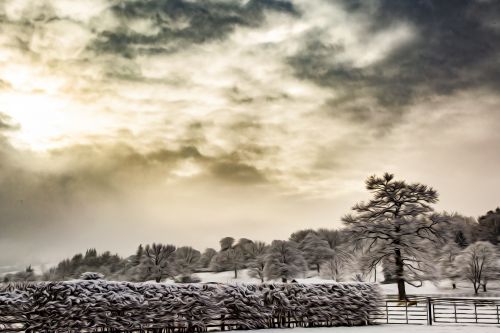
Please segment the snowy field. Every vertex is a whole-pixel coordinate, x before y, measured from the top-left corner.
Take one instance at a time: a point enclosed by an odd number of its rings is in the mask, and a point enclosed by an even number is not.
[[[433,326],[411,325],[378,325],[374,326],[350,327],[309,328],[279,329],[271,329],[260,331],[264,333],[397,333],[459,333],[496,333],[500,332],[500,327],[493,325],[488,326],[484,325],[464,326]]]
[[[444,295],[452,297],[474,297],[474,293],[471,284],[466,282],[461,282],[457,284],[457,289],[452,289],[451,282],[444,279],[443,281],[433,282],[426,281],[421,288],[414,287],[408,284],[406,286],[407,294],[412,295]],[[217,273],[209,272],[198,273],[194,274],[203,282],[234,283],[260,283],[260,280],[248,276],[248,270],[239,270],[237,279],[234,278],[234,271],[229,271]],[[493,297],[500,298],[500,282],[492,283],[488,287],[488,292],[485,293],[481,291],[479,294],[480,297]],[[311,272],[311,277],[296,280],[301,283],[326,283],[335,281],[322,279],[316,276]],[[397,284],[381,284],[380,286],[385,294],[397,294]]]

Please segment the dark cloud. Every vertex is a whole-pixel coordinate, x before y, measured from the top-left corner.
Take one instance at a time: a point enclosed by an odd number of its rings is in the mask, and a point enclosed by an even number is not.
[[[247,165],[241,163],[236,160],[228,159],[227,161],[223,161],[215,163],[210,169],[213,175],[222,180],[231,182],[235,182],[239,184],[254,184],[265,183],[266,180],[262,173],[253,166]]]
[[[349,13],[366,15],[369,21],[366,38],[368,40],[384,29],[390,29],[399,23],[408,23],[416,30],[417,36],[410,42],[396,49],[382,60],[364,67],[357,67],[347,63],[336,63],[331,60],[336,54],[342,51],[344,46],[340,43],[332,45],[328,43],[321,32],[311,34],[299,53],[288,60],[298,77],[313,81],[322,86],[330,87],[342,93],[341,97],[326,107],[332,116],[350,114],[354,121],[376,120],[387,112],[396,120],[407,107],[430,96],[451,94],[459,90],[470,88],[484,88],[499,89],[500,79],[500,32],[493,17],[500,12],[500,1],[403,1],[381,0],[376,2],[356,1],[344,1],[344,7]]]
[[[100,52],[117,53],[127,57],[131,57],[138,53],[170,53],[191,44],[197,44],[215,40],[222,40],[238,26],[256,27],[263,22],[265,11],[275,11],[297,15],[297,12],[291,2],[279,0],[251,0],[244,4],[236,2],[201,1],[195,2],[180,0],[159,0],[143,1],[136,1],[120,2],[112,8],[115,15],[126,22],[134,20],[146,20],[151,23],[151,28],[157,30],[151,34],[148,32],[142,33],[129,28],[127,24],[117,30],[101,32],[93,47]]]

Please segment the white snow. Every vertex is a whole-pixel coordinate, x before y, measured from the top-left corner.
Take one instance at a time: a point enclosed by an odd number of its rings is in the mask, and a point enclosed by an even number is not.
[[[248,270],[244,269],[238,271],[238,278],[234,279],[234,271],[215,272],[211,272],[195,273],[196,276],[201,279],[201,282],[205,283],[212,282],[233,284],[236,283],[259,283],[260,281],[259,279],[251,278],[248,274]]]
[[[444,295],[456,297],[473,297],[474,293],[471,284],[466,282],[459,282],[456,289],[452,289],[452,283],[447,280],[437,281],[438,282],[425,281],[422,287],[417,288],[406,283],[406,290],[408,295]],[[195,275],[201,279],[201,282],[238,283],[259,283],[259,280],[248,276],[248,270],[243,269],[238,271],[238,278],[234,279],[234,272],[230,271],[215,273],[217,272],[210,272],[196,273]],[[315,272],[310,272],[307,277],[295,279],[297,282],[306,284],[311,283],[317,284],[320,283],[331,283],[336,281],[319,278]],[[487,294],[481,291],[479,297],[500,297],[500,282],[489,282]],[[380,284],[383,292],[390,295],[397,294],[397,284]],[[270,281],[279,283],[281,281]]]
[[[479,325],[469,326],[449,325],[445,326],[437,325],[430,326],[424,325],[377,325],[373,326],[347,327],[304,328],[282,329],[268,329],[260,331],[263,333],[389,333],[393,332],[416,333],[498,333],[500,326],[492,325]]]

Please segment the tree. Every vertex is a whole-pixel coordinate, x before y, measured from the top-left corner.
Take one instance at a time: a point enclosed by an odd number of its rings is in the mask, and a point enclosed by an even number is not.
[[[212,270],[220,272],[220,271],[233,270],[235,280],[238,276],[238,270],[244,268],[244,258],[241,249],[237,248],[230,248],[223,251],[220,251],[217,255],[213,257],[211,264],[211,268]]]
[[[317,232],[312,229],[304,229],[293,233],[290,235],[289,240],[297,243],[298,245],[308,234],[312,233],[314,234]]]
[[[326,271],[323,275],[324,277],[338,281],[343,271],[346,267],[348,263],[352,262],[353,259],[352,250],[348,248],[348,238],[344,230],[323,229],[318,229],[317,233],[319,237],[327,242],[330,249],[329,255],[323,265],[323,269]]]
[[[330,256],[332,252],[329,246],[328,242],[318,236],[317,233],[310,232],[299,244],[299,248],[302,252],[306,261],[309,265],[313,267],[317,270],[318,274],[320,273],[320,268],[321,264],[325,262]]]
[[[439,260],[440,268],[442,277],[445,277],[451,280],[453,289],[456,289],[456,278],[458,277],[455,271],[454,266],[455,258],[460,254],[461,250],[460,246],[453,240],[446,243],[439,251],[440,255]]]
[[[429,205],[438,202],[438,194],[434,189],[422,184],[408,184],[403,181],[395,181],[393,175],[386,173],[383,177],[371,176],[366,180],[366,189],[374,195],[368,203],[362,202],[352,207],[356,215],[348,215],[343,218],[343,222],[348,228],[350,236],[355,244],[363,243],[367,245],[362,261],[365,268],[371,271],[379,263],[385,260],[393,265],[391,274],[395,277],[398,287],[398,293],[401,300],[406,300],[405,283],[421,287],[422,281],[433,268],[430,262],[429,246],[442,238],[436,227],[446,220],[433,213],[433,208]],[[421,285],[413,284],[415,280],[419,281]]]
[[[248,260],[248,264],[249,276],[251,277],[260,279],[261,282],[264,282],[264,278],[265,276],[264,272],[266,260],[266,255],[268,250],[268,246],[264,242],[256,241],[249,243],[245,244],[244,249],[245,256]]]
[[[494,275],[497,270],[498,262],[498,256],[496,252],[496,249],[490,242],[480,241],[469,246],[460,253],[454,260],[454,270],[458,276],[471,282],[473,286],[475,294],[477,294],[482,283],[486,284],[489,279],[496,278]]]
[[[166,245],[153,243],[151,246],[149,245],[146,246],[145,251],[147,260],[146,265],[147,272],[148,272],[150,277],[155,279],[156,282],[160,282],[163,278],[168,277],[173,277],[175,274],[175,268],[173,264],[174,254],[177,248],[173,245],[168,244]]]
[[[220,243],[220,251],[224,251],[233,248],[235,240],[234,238],[230,237],[226,237],[222,239],[221,239],[219,243]]]
[[[215,256],[214,256],[211,262],[211,268],[216,271],[233,270],[235,280],[238,276],[238,270],[244,267],[244,258],[242,248],[237,244],[235,244],[234,238],[230,237],[226,237],[220,240],[220,245],[221,251]]]
[[[133,256],[131,261],[133,266],[136,266],[140,264],[141,263],[144,256],[144,249],[142,245],[143,244],[140,244],[137,249],[135,255]]]
[[[215,249],[211,248],[207,248],[203,253],[199,261],[199,267],[204,268],[208,268],[213,258],[217,253],[217,252]]]
[[[265,276],[269,279],[276,279],[281,278],[282,282],[287,282],[288,279],[292,279],[305,272],[307,268],[307,264],[296,243],[292,241],[286,241],[276,240],[271,243],[266,259],[265,270]]]
[[[190,276],[194,271],[201,257],[201,253],[197,250],[191,247],[185,246],[186,247],[181,247],[176,250],[175,255],[175,259],[176,271],[181,274],[185,276]]]
[[[482,216],[478,219],[479,225],[479,236],[481,240],[488,241],[495,245],[500,243],[500,208],[498,208],[494,211],[489,211],[486,215]]]

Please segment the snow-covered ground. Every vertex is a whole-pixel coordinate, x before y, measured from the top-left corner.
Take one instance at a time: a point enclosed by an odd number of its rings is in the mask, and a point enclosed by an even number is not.
[[[423,286],[419,288],[407,284],[406,288],[408,295],[447,295],[457,297],[473,297],[474,293],[471,284],[466,282],[461,282],[457,284],[457,289],[452,289],[451,281],[443,280],[444,281],[432,282],[428,281],[424,282]],[[203,282],[234,283],[260,283],[259,279],[248,277],[248,270],[238,270],[238,278],[234,279],[234,271],[229,271],[217,273],[211,272],[196,273],[195,275]],[[479,296],[484,297],[500,297],[500,283],[490,282],[487,294],[481,291]],[[322,283],[335,282],[332,280],[321,279],[312,272],[308,278],[296,279],[299,283]],[[385,294],[397,294],[397,284],[381,284],[381,287]]]
[[[455,325],[445,326],[403,325],[376,325],[374,326],[350,327],[309,328],[279,329],[271,329],[259,331],[263,333],[393,333],[399,332],[410,333],[498,333],[500,327],[493,325],[488,326],[486,325],[462,326]]]

